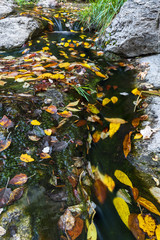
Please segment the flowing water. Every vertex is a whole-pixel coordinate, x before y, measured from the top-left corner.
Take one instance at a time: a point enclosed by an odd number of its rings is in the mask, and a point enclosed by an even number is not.
[[[93,34],[80,31],[80,27],[78,22],[72,26],[73,31],[70,31],[71,26],[65,25],[63,20],[53,16],[52,20],[56,26],[53,30],[47,31],[41,36],[36,38],[29,44],[20,49],[9,52],[1,52],[1,58],[8,57],[21,57],[23,52],[28,49],[25,54],[38,53],[44,47],[49,47],[49,52],[53,55],[60,59],[70,63],[81,62],[85,61],[99,67],[101,72],[105,74],[109,71],[109,78],[106,80],[91,73],[86,77],[81,68],[75,73],[84,76],[84,84],[94,93],[90,96],[86,95],[90,102],[101,105],[102,98],[96,99],[96,90],[101,88],[105,97],[110,98],[114,96],[118,97],[118,101],[115,105],[110,103],[104,107],[99,106],[101,110],[99,114],[102,120],[104,117],[125,119],[128,123],[121,126],[120,130],[111,138],[101,139],[96,143],[92,143],[87,156],[87,161],[90,161],[92,165],[97,166],[102,173],[110,176],[116,181],[116,187],[114,193],[107,193],[107,198],[104,204],[100,204],[92,191],[91,197],[97,205],[95,218],[94,218],[99,240],[128,240],[135,239],[130,231],[122,222],[115,209],[113,204],[113,200],[118,190],[125,188],[119,181],[114,178],[114,172],[118,169],[126,173],[133,183],[139,190],[141,195],[153,201],[154,201],[148,192],[148,185],[143,179],[143,175],[131,165],[132,157],[125,159],[123,152],[123,141],[125,136],[129,131],[133,131],[133,127],[131,121],[138,116],[134,111],[134,102],[136,98],[131,92],[134,87],[135,74],[135,70],[128,69],[126,65],[122,65],[118,61],[97,55],[98,51],[94,43],[95,36]],[[43,147],[35,142],[31,142],[27,137],[26,133],[33,130],[28,121],[33,118],[36,109],[40,109],[45,97],[45,92],[41,91],[34,93],[34,85],[26,90],[24,87],[24,82],[15,82],[10,78],[5,85],[1,89],[1,118],[5,115],[10,116],[17,125],[11,133],[13,142],[10,148],[1,153],[1,187],[5,186],[8,177],[12,177],[16,174],[23,172],[29,176],[33,175],[29,181],[27,193],[20,201],[26,212],[30,217],[31,231],[32,239],[58,240],[60,237],[57,226],[57,222],[65,207],[66,202],[61,201],[63,195],[59,195],[59,201],[52,200],[51,195],[52,187],[48,182],[52,174],[53,168],[56,169],[55,165],[59,166],[60,170],[56,170],[58,175],[63,175],[62,185],[64,180],[67,175],[66,170],[71,173],[71,167],[72,163],[70,160],[74,151],[77,155],[82,156],[85,150],[85,144],[79,149],[64,150],[53,158],[53,162],[41,161],[37,161],[33,164],[27,165],[19,162],[19,155],[28,148],[30,153],[36,157],[35,151]],[[73,126],[73,122],[66,124],[62,131],[58,133],[58,138],[63,136],[76,139],[80,138],[86,141],[88,131],[93,135],[93,128],[101,132],[106,127],[108,127],[108,123],[104,122],[103,128],[100,123],[88,123],[89,129],[85,126],[80,128]],[[58,124],[56,119],[52,119],[45,113],[39,115],[35,115],[42,124],[43,129],[52,127],[53,123]],[[74,101],[79,98],[86,102],[74,89],[70,89],[65,101],[70,102]],[[85,111],[79,113],[79,119],[86,119],[88,113]],[[21,93],[30,94],[33,96],[28,98],[16,95]],[[86,239],[85,231],[77,239]],[[136,205],[130,207],[134,212],[138,212]],[[71,195],[67,203],[74,203]],[[41,66],[51,63],[47,58],[47,63],[42,63]],[[54,68],[49,68],[48,72],[54,72]],[[60,89],[62,84],[60,81],[57,85]],[[58,14],[65,12],[64,10],[59,10]],[[11,239],[9,233],[5,239]],[[62,107],[62,99],[58,108]],[[46,195],[50,191],[50,198]],[[83,85],[83,76],[80,81]],[[151,180],[146,175],[146,180]],[[8,160],[4,165],[5,159]],[[24,65],[21,69],[25,69]],[[42,131],[39,135],[43,135]],[[37,129],[37,132],[42,130]]]

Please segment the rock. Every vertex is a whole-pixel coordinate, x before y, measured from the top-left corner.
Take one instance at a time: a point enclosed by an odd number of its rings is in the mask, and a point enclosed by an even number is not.
[[[54,8],[59,6],[56,0],[40,0],[37,5],[38,6],[40,6],[46,8]]]
[[[11,16],[13,17],[9,17],[0,20],[0,48],[1,50],[12,49],[17,47],[21,47],[28,39],[31,39],[31,37],[39,33],[40,29],[42,28],[42,24],[31,17],[26,17],[22,16],[18,17]]]
[[[12,13],[14,10],[14,9],[17,5],[14,0],[1,0],[0,3],[0,18],[5,17]]]
[[[111,24],[106,30],[105,37],[102,37],[102,41],[104,41],[108,43],[105,48],[105,52],[111,52],[128,57],[132,57],[150,54],[160,53],[160,40],[158,40],[160,24],[159,23],[160,14],[159,16],[160,9],[160,5],[159,0],[129,0],[125,2],[120,11],[114,19]]]

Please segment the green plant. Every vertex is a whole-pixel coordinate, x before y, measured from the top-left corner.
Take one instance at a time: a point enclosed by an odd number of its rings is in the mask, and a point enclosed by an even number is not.
[[[106,29],[114,17],[119,11],[121,7],[126,0],[97,0],[93,2],[93,0],[92,0],[89,7],[79,13],[79,16],[83,25],[90,30],[97,30],[101,32],[99,33],[103,33],[105,29]]]
[[[38,2],[40,0],[17,0],[15,1],[19,4],[18,5],[22,6],[23,5],[31,5]]]
[[[88,87],[85,87],[72,85],[72,86],[78,93],[80,95],[83,97],[88,101],[89,101],[88,97],[86,97],[91,95],[89,93],[85,91],[85,89],[91,91],[93,90]]]

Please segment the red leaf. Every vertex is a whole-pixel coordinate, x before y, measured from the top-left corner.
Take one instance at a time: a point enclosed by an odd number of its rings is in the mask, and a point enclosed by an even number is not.
[[[71,238],[71,240],[75,240],[82,232],[84,225],[84,223],[82,219],[78,217],[78,218],[75,219],[75,225],[72,230],[69,230],[68,233]]]

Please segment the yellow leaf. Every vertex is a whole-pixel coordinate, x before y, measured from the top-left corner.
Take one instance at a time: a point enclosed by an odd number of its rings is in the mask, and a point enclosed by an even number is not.
[[[7,83],[5,81],[0,80],[0,86],[3,86]]]
[[[154,234],[156,226],[155,221],[150,215],[145,215],[143,218],[142,214],[139,214],[137,218],[138,218],[139,223],[139,227],[145,232],[147,233],[149,237],[155,236],[154,235]]]
[[[156,234],[157,240],[160,240],[160,225],[157,225],[156,232]]]
[[[76,100],[78,101],[71,102],[66,106],[69,107],[77,106],[80,100]]]
[[[41,125],[41,123],[40,122],[36,120],[32,120],[31,123],[31,125]]]
[[[126,174],[120,170],[116,170],[114,174],[117,179],[122,183],[126,185],[131,187],[132,189],[133,187],[132,183]]]
[[[68,118],[72,116],[72,112],[68,111],[64,111],[60,113],[57,114],[60,115],[62,117]]]
[[[31,162],[35,160],[30,156],[31,155],[26,154],[23,154],[20,156],[20,160],[26,162]]]
[[[132,131],[130,131],[127,135],[126,133],[123,143],[123,151],[126,158],[131,150],[131,137]]]
[[[93,142],[96,143],[100,140],[101,136],[101,133],[99,131],[95,131],[93,135],[92,136]]]
[[[51,158],[51,156],[47,153],[41,153],[40,156],[40,158],[45,159]]]
[[[142,93],[136,88],[131,91],[132,93],[132,94],[136,95],[140,95]]]
[[[160,213],[154,204],[148,200],[142,197],[139,197],[137,200],[138,203],[150,211],[160,216]]]
[[[47,136],[50,136],[52,134],[52,130],[50,129],[45,129],[44,131]]]
[[[63,62],[65,63],[60,63],[59,66],[61,68],[65,67],[63,68],[67,68],[71,65],[70,64],[69,62]]]
[[[45,51],[49,50],[49,47],[44,47],[42,48],[44,52]]]
[[[113,203],[120,217],[124,224],[128,227],[128,220],[130,213],[129,208],[127,204],[122,198],[118,197],[116,197],[115,199],[114,197]]]
[[[111,99],[112,103],[115,104],[118,100],[119,99],[115,96],[114,95]]]
[[[100,111],[92,104],[88,104],[87,109],[88,111],[93,113],[94,114],[98,114]]]
[[[84,54],[80,54],[81,57],[85,57],[87,55]]]
[[[105,75],[100,72],[96,71],[95,74],[100,77],[106,78],[109,77]]]
[[[103,183],[108,189],[110,192],[114,192],[113,191],[115,187],[115,183],[112,178],[108,175],[106,174],[104,175],[99,172],[99,175],[100,179]]]
[[[94,223],[93,222],[89,225],[87,235],[87,240],[97,240],[97,231]]]
[[[119,123],[110,123],[109,130],[109,136],[112,137],[119,129],[121,124]]]
[[[11,140],[1,140],[0,143],[0,152],[4,151],[6,149],[10,146],[11,142]]]
[[[104,95],[104,93],[97,93],[97,98],[102,98]],[[103,104],[102,103],[102,105],[103,105]]]
[[[47,21],[52,25],[54,25],[54,24],[51,20],[44,17],[40,17],[43,19]]]
[[[64,45],[64,47],[68,47],[69,45],[69,43],[67,41]]]
[[[134,139],[138,139],[142,138],[143,135],[140,133],[136,133],[136,136],[135,134]]]
[[[123,119],[119,118],[104,118],[105,120],[111,123],[115,123],[118,124],[119,123],[120,124],[124,124],[128,122]]]
[[[108,104],[111,100],[108,98],[104,98],[102,102],[103,107],[104,106]]]

